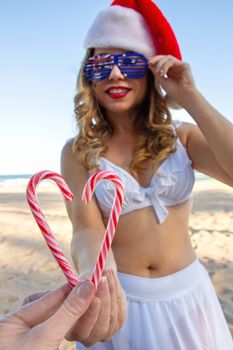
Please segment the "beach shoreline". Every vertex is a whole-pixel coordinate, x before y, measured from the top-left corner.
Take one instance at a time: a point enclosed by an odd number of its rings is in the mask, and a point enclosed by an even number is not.
[[[13,311],[20,303],[26,295],[39,291],[55,288],[65,282],[65,278],[52,257],[30,212],[25,195],[26,185],[20,185],[0,188],[0,213],[1,221],[0,244],[0,267],[1,271],[0,282],[0,314]],[[233,188],[212,179],[196,180],[193,193],[193,207],[190,219],[190,233],[194,249],[209,273],[221,303],[230,329],[233,335],[233,224]],[[37,193],[44,213],[53,231],[65,254],[70,261],[70,244],[72,233],[72,227],[67,215],[62,196],[55,184],[47,181],[39,185]],[[60,349],[74,349],[74,345],[64,342]]]

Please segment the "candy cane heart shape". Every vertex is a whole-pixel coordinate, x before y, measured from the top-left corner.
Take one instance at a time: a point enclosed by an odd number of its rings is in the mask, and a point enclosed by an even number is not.
[[[53,233],[44,216],[41,211],[36,193],[36,188],[40,181],[45,180],[52,180],[57,184],[61,191],[66,201],[71,201],[74,197],[64,179],[61,175],[50,171],[41,171],[33,176],[30,180],[28,184],[26,194],[28,203],[32,213],[45,239],[45,240],[53,255],[63,272],[67,280],[71,287],[73,287],[79,283],[79,282],[70,264],[63,254],[61,249],[54,237]]]
[[[119,176],[112,172],[106,171],[98,171],[93,174],[88,180],[84,188],[83,192],[82,199],[85,204],[89,203],[96,186],[98,183],[104,180],[108,180],[112,182],[115,186],[115,196],[110,214],[109,220],[97,259],[91,278],[92,283],[97,287],[104,268],[105,263],[115,234],[116,228],[118,223],[123,201],[124,195],[124,187],[122,181]]]
[[[54,236],[52,231],[41,211],[36,193],[36,188],[40,181],[45,180],[52,180],[58,185],[66,201],[70,201],[73,199],[73,195],[70,190],[63,177],[59,174],[49,171],[41,171],[33,176],[28,183],[26,194],[28,203],[32,213],[44,237],[46,242],[58,264],[62,270],[70,286],[73,287],[79,283],[79,282],[70,264],[64,255]],[[96,263],[92,275],[91,280],[97,288],[104,266],[109,251],[112,243],[119,217],[123,201],[124,193],[124,189],[122,181],[116,174],[108,171],[98,171],[89,178],[84,189],[82,199],[86,204],[90,202],[93,193],[96,185],[103,180],[109,180],[114,183],[116,190],[112,208],[110,213],[110,217]]]

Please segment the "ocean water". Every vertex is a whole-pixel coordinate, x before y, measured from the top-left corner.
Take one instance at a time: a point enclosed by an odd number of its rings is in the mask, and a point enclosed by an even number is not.
[[[212,178],[202,173],[195,171],[194,172],[196,181],[197,180],[207,180]]]
[[[20,185],[26,185],[31,177],[34,175],[32,174],[16,174],[12,175],[0,175],[0,188],[4,188],[9,187]]]
[[[27,184],[29,180],[33,175],[34,174],[21,174],[19,175],[16,174],[12,175],[0,175],[0,188],[3,188],[20,185],[27,185]],[[205,180],[211,178],[201,173],[195,171],[195,178],[198,180]]]

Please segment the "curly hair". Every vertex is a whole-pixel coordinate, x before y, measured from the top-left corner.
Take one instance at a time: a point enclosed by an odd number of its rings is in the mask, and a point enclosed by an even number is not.
[[[138,180],[140,174],[146,169],[142,167],[142,162],[153,158],[153,169],[155,173],[159,165],[172,153],[176,151],[176,140],[177,136],[171,123],[171,113],[159,87],[155,86],[155,82],[153,74],[149,70],[148,74],[147,91],[143,102],[137,108],[137,114],[135,120],[135,130],[139,131],[135,142],[132,160],[130,166],[130,170],[133,176]],[[77,81],[77,93],[74,99],[75,106],[74,110],[77,123],[78,134],[74,140],[73,146],[73,150],[78,152],[81,163],[89,170],[95,171],[99,170],[97,163],[98,158],[106,152],[108,147],[103,143],[113,135],[114,131],[113,127],[107,116],[103,107],[99,105],[92,88],[92,84],[87,79],[84,72],[84,66],[87,58],[93,55],[95,49],[88,49],[80,70]]]

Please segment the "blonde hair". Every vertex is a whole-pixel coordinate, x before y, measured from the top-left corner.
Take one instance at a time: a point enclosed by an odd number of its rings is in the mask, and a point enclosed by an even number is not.
[[[144,100],[138,108],[137,115],[135,119],[135,130],[139,131],[134,147],[133,156],[130,166],[130,170],[133,176],[138,179],[140,174],[145,170],[142,166],[142,162],[153,158],[153,170],[156,171],[159,165],[172,153],[176,150],[176,134],[171,124],[171,115],[166,102],[159,87],[155,87],[154,75],[149,71],[148,75],[147,92]],[[78,152],[79,159],[84,166],[89,170],[95,171],[99,170],[97,163],[98,158],[103,155],[108,149],[104,142],[114,134],[113,127],[108,119],[103,107],[99,105],[92,88],[92,84],[87,80],[84,70],[84,66],[87,58],[93,55],[94,49],[88,49],[82,64],[77,81],[77,93],[74,99],[75,108],[74,110],[76,118],[78,130],[78,134],[73,143],[73,150]]]

